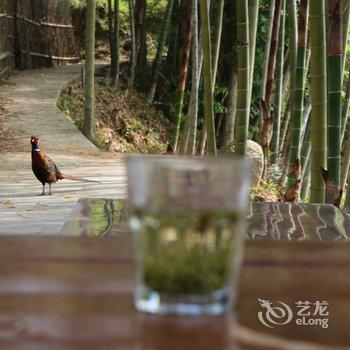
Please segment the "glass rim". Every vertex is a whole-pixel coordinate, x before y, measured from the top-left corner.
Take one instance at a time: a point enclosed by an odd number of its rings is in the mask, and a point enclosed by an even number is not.
[[[142,154],[131,154],[126,156],[125,163],[130,163],[138,160],[145,161],[150,161],[156,163],[171,163],[177,161],[183,163],[199,162],[203,164],[207,163],[210,164],[220,164],[222,163],[228,165],[228,164],[232,165],[233,164],[237,165],[237,163],[246,166],[250,166],[250,162],[249,158],[241,156],[233,155],[231,156],[226,154],[215,156],[210,155],[205,157],[196,155],[195,156],[191,155],[164,155]]]

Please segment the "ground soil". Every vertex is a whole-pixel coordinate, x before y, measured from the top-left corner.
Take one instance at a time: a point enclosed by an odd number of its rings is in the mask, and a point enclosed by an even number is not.
[[[95,84],[95,113],[96,145],[101,148],[107,151],[128,153],[132,152],[141,153],[161,154],[166,152],[167,146],[171,136],[171,124],[169,120],[163,116],[161,111],[147,104],[145,95],[137,92],[128,90],[123,81],[117,88],[110,86],[110,78],[107,76],[97,76]],[[67,86],[62,89],[58,104],[65,114],[70,117],[79,128],[82,127],[84,111],[84,90],[79,77],[70,82]]]

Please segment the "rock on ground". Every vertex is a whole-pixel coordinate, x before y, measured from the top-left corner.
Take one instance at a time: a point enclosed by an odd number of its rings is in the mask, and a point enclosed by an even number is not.
[[[247,158],[251,160],[252,164],[252,187],[257,187],[259,184],[262,176],[264,164],[264,156],[262,148],[259,144],[251,140],[247,140],[247,150],[246,154]]]
[[[247,149],[246,154],[247,158],[251,161],[252,165],[252,187],[257,187],[259,184],[262,176],[264,163],[264,156],[262,148],[259,144],[251,140],[247,140]],[[234,154],[234,142],[228,144],[225,148],[220,151],[221,154]]]

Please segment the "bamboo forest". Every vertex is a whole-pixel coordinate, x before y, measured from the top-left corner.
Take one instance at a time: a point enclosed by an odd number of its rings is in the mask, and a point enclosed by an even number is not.
[[[347,188],[350,159],[350,127],[348,121],[350,103],[349,62],[347,58],[350,11],[349,1],[342,0],[274,0],[270,1],[248,0],[226,1],[187,0],[163,2],[158,14],[159,26],[153,33],[154,47],[150,48],[148,38],[151,34],[148,30],[152,25],[148,11],[154,11],[154,3],[143,0],[128,1],[129,29],[128,89],[135,89],[143,93],[148,104],[158,105],[171,123],[167,152],[176,154],[213,155],[229,153],[244,155],[247,151],[247,140],[254,141],[262,146],[263,160],[262,183],[273,181],[282,201],[325,202],[349,207],[350,192]],[[111,86],[118,86],[121,66],[120,18],[119,1],[108,0],[108,33],[111,56]],[[93,28],[94,1],[88,1],[87,6],[91,13],[87,28]],[[84,133],[89,136],[91,132],[90,118],[85,118]],[[92,29],[87,42],[87,58],[94,39]],[[90,115],[92,107],[86,104],[86,114]],[[86,85],[86,95],[90,96],[91,86]],[[92,63],[87,59],[87,75]]]
[[[3,73],[9,65],[24,69],[72,63],[85,59],[80,79],[76,78],[62,89],[58,102],[59,106],[95,145],[106,152],[200,155],[245,155],[253,160],[254,175],[252,196],[257,200],[293,202],[329,203],[348,210],[350,206],[349,175],[350,159],[350,77],[349,36],[350,6],[348,0],[238,0],[234,1],[216,0],[74,0],[49,3],[41,8],[37,0],[30,10],[26,1],[18,1],[15,10],[14,62],[0,55]],[[31,22],[20,20],[31,16],[35,18],[42,16],[56,16],[56,21],[61,21],[59,36],[42,42],[43,53],[39,53],[38,32],[31,30]]]

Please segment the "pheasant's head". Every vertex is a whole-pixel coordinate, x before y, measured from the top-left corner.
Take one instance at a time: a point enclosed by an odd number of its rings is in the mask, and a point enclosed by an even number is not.
[[[30,142],[32,146],[32,150],[34,150],[39,149],[38,142],[39,138],[36,136],[31,136],[31,138]]]

